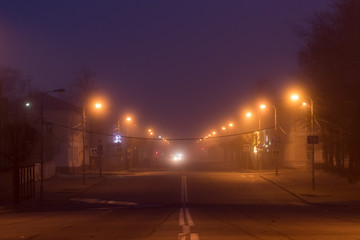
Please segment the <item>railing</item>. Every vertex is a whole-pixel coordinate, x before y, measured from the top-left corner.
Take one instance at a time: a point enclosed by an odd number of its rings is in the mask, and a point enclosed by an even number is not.
[[[18,203],[21,201],[27,200],[34,197],[35,195],[35,165],[29,165],[25,166],[21,166],[16,169],[15,167],[14,172],[13,181],[14,197],[14,203]]]

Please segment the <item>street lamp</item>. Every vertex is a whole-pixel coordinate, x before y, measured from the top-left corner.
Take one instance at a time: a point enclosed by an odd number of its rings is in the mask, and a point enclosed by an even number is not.
[[[40,172],[41,176],[40,189],[40,201],[43,201],[44,189],[44,166],[43,147],[43,106],[44,96],[48,93],[55,93],[53,92],[64,93],[65,91],[65,89],[54,89],[56,90],[52,90],[44,92],[41,94],[40,113]],[[30,102],[26,103],[26,107],[30,107]]]
[[[297,94],[293,94],[290,96],[291,100],[296,101],[299,99],[299,95]]]
[[[310,101],[310,105],[311,123],[311,131],[310,136],[311,134],[312,154],[311,160],[312,168],[312,189],[315,189],[315,152],[314,127],[314,104],[312,98],[308,97],[310,96],[305,96]],[[299,96],[298,94],[294,94],[290,96],[291,100],[295,101],[299,100]],[[304,106],[308,105],[304,102],[301,104]]]
[[[270,106],[274,109],[274,126],[276,132],[277,129],[277,110],[275,106],[273,105]],[[262,104],[260,105],[259,106],[260,109],[265,109],[266,107],[266,105],[264,104]]]
[[[277,108],[273,105],[270,106],[274,109],[274,127],[276,139],[278,137],[277,134]],[[275,172],[277,176],[278,174],[278,158],[274,158],[276,159],[275,162]],[[265,109],[266,107],[266,105],[264,104],[259,105],[260,109]],[[276,142],[279,140],[274,141]],[[298,100],[298,97],[297,98]]]
[[[83,184],[87,183],[86,182],[86,156],[85,152],[86,148],[85,138],[86,126],[86,106],[84,106],[83,109],[82,114],[82,118],[83,138]],[[94,108],[98,110],[102,108],[102,103],[98,102],[97,102],[93,105],[94,107]]]

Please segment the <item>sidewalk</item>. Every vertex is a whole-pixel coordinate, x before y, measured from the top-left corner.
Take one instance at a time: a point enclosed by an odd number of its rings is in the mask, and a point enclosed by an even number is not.
[[[82,175],[58,175],[44,181],[44,192],[43,201],[41,204],[40,197],[40,183],[38,180],[36,183],[36,194],[34,198],[20,202],[19,204],[12,204],[12,190],[10,189],[6,192],[2,192],[1,196],[0,207],[0,212],[8,211],[12,209],[15,210],[27,209],[27,210],[41,207],[46,206],[51,204],[62,203],[66,202],[69,198],[75,197],[84,192],[90,189],[100,183],[106,180],[106,177],[100,177],[97,175],[90,175],[86,176],[86,181],[83,185],[83,179]]]
[[[360,183],[349,183],[346,177],[342,177],[332,173],[323,171],[317,171],[315,173],[315,190],[312,189],[312,177],[310,171],[280,171],[278,177],[273,173],[267,173],[261,174],[262,177],[285,189],[296,196],[309,204],[313,204],[337,206],[347,206],[360,208]]]

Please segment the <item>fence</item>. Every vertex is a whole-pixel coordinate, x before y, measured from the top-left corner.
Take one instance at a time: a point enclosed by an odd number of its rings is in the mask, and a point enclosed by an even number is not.
[[[35,165],[29,165],[25,166],[21,166],[17,168],[14,169],[13,181],[14,199],[13,197],[14,203],[16,203],[29,199],[35,196]]]

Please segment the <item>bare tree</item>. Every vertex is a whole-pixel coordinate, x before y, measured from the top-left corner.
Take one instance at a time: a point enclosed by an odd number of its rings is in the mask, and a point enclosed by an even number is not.
[[[31,88],[31,77],[29,76],[24,76],[20,71],[13,68],[0,66],[0,97],[7,98],[15,98],[24,96],[28,94]]]
[[[75,105],[83,107],[86,103],[89,97],[94,93],[95,89],[95,83],[94,79],[95,75],[95,72],[86,67],[82,67],[82,68],[74,73],[74,77],[70,83],[70,88],[69,86],[70,91],[68,96]]]
[[[343,171],[345,167],[345,158],[349,157],[350,161],[349,166],[350,170],[354,176],[360,177],[360,151],[358,147],[359,142],[358,137],[360,133],[360,127],[358,123],[360,119],[360,46],[359,42],[360,38],[360,2],[355,0],[337,0],[333,2],[332,11],[315,13],[311,19],[307,21],[308,26],[302,27],[298,27],[296,30],[299,36],[303,41],[304,45],[299,54],[300,69],[309,88],[311,90],[316,102],[316,109],[317,117],[322,126],[324,138],[325,154],[326,161],[330,167]]]

